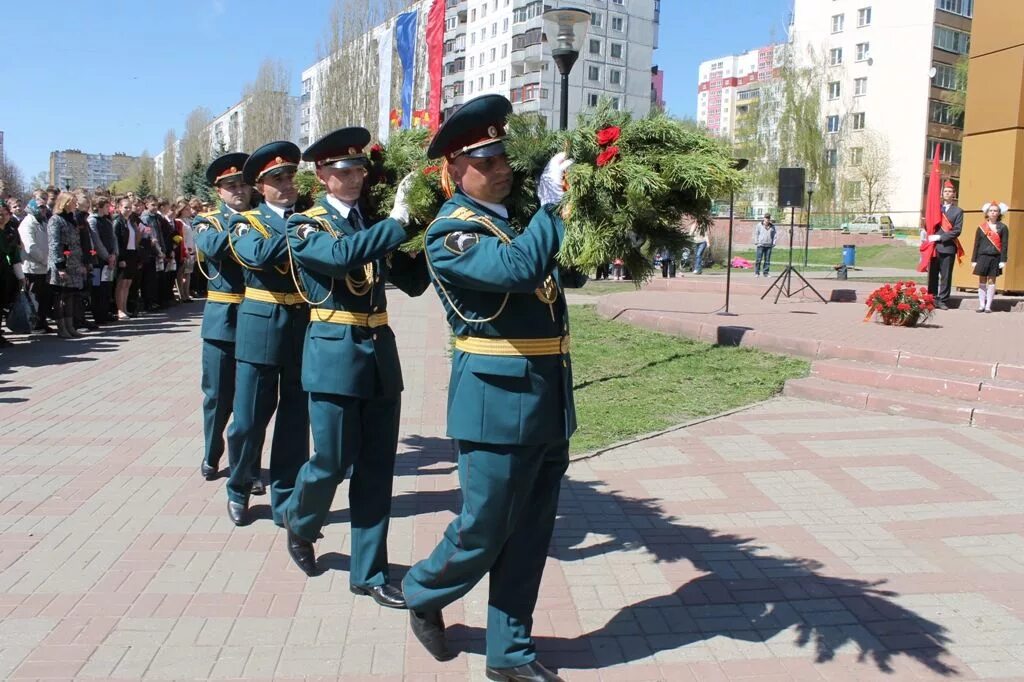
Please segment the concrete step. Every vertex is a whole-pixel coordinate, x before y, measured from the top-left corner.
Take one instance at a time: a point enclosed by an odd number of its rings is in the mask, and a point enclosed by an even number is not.
[[[833,381],[812,375],[808,377],[788,381],[784,388],[784,395],[891,414],[938,421],[948,424],[959,424],[976,426],[1017,433],[1024,429],[1024,411],[1018,407],[1010,407],[907,392],[901,390]]]
[[[938,359],[930,359],[927,370],[903,366],[894,367],[852,360],[829,359],[815,361],[811,367],[811,375],[831,381],[865,387],[879,388],[946,398],[965,402],[1024,408],[1024,382],[998,378],[952,374],[946,371],[946,362]]]

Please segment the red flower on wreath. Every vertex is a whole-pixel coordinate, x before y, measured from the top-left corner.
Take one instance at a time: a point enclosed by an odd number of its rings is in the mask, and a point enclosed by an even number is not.
[[[66,257],[71,255],[71,251],[69,250],[64,250],[62,254]]]
[[[370,149],[370,159],[376,162],[382,160],[383,152],[383,147],[379,144],[373,144]]]
[[[429,175],[437,173],[441,170],[439,165],[431,165],[426,167],[422,171],[423,175]]]
[[[604,146],[613,143],[619,139],[621,132],[620,126],[609,126],[597,132],[596,138],[599,145]]]
[[[611,146],[606,149],[597,156],[596,163],[598,167],[603,167],[609,164],[619,153],[619,148],[616,146]]]
[[[96,251],[96,250],[91,249],[89,252],[90,256],[95,256],[97,252]]]

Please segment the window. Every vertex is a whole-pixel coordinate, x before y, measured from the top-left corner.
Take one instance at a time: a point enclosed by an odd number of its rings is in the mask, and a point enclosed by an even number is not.
[[[600,81],[600,67],[596,66],[588,66],[588,80],[593,81]]]
[[[837,150],[833,149],[827,149],[825,152],[825,162],[827,166],[833,168],[837,166],[838,158],[838,154]]]
[[[934,63],[933,66],[936,70],[935,76],[932,79],[932,84],[939,89],[953,90],[957,89],[957,80],[955,67],[951,65],[939,63]]]
[[[620,109],[620,98],[618,97],[614,97],[610,98],[611,105],[613,109],[618,110]]]
[[[864,112],[859,112],[852,114],[852,130],[863,130],[865,127],[865,122],[866,116]]]
[[[484,84],[484,80],[482,75],[478,79],[477,89],[483,89]]]
[[[934,46],[939,49],[958,54],[968,54],[969,50],[970,34],[940,25],[936,25],[934,31]]]
[[[930,160],[936,146],[939,145],[939,157],[941,162],[946,163],[961,164],[961,153],[962,149],[960,143],[948,140],[944,140],[929,138],[926,147],[926,159]]]
[[[841,93],[841,84],[837,81],[833,81],[828,84],[828,97],[831,101],[839,98]]]
[[[503,25],[502,32],[506,34],[509,30],[509,20],[510,19],[506,18],[503,21]]]
[[[497,36],[497,22],[493,22],[491,28],[491,37],[493,37]]]
[[[839,122],[839,115],[831,115],[827,117],[827,132],[831,133],[835,133],[839,132],[840,125]]]
[[[470,15],[470,21],[475,21],[476,19],[477,13],[476,9],[472,9]]]
[[[625,0],[612,0],[612,4],[620,5],[621,6],[625,4],[624,1]]]
[[[861,78],[856,78],[854,82],[855,87],[854,96],[862,96],[867,94],[867,80],[866,76]]]
[[[829,53],[829,64],[833,66],[837,66],[842,64],[843,60],[843,53],[842,48],[832,48]]]
[[[469,83],[469,94],[472,94],[474,91],[474,81],[470,80]]]
[[[831,16],[831,33],[839,33],[843,31],[844,23],[844,14],[840,14]]]
[[[866,7],[858,10],[858,27],[865,27],[871,25],[872,13],[871,7]]]
[[[472,56],[470,58],[469,65],[471,69],[476,67],[475,66],[475,58],[476,57]]]
[[[615,59],[622,59],[623,57],[624,45],[621,43],[611,43],[610,52],[610,56]]]
[[[930,121],[943,125],[961,128],[963,127],[963,116],[954,117],[950,110],[950,106],[948,103],[936,100],[930,100],[929,117]]]
[[[599,96],[595,93],[588,93],[587,102],[588,100],[588,106],[593,107],[597,107],[599,100]]]
[[[599,12],[594,12],[591,16],[591,26],[599,28],[603,26],[603,14]]]
[[[613,17],[611,20],[611,29],[614,31],[620,32],[624,31],[624,23],[625,21],[623,17]]]
[[[936,7],[937,9],[969,18],[973,18],[973,4],[974,0],[936,0]]]
[[[867,60],[870,56],[870,45],[867,41],[863,43],[858,43],[856,46],[856,60],[858,62]]]
[[[862,186],[860,181],[846,181],[844,193],[847,198],[856,198],[861,196],[862,192]]]
[[[589,53],[592,54],[598,55],[602,54],[601,45],[601,41],[594,39],[590,39],[589,44]]]
[[[859,166],[863,160],[863,147],[852,147],[849,149],[848,160],[850,166]]]
[[[495,83],[496,77],[495,73],[491,73],[490,75],[489,73],[489,85],[494,87]]]
[[[508,48],[508,44],[507,43],[502,45],[501,53],[501,57],[503,58],[507,57]]]
[[[621,85],[622,79],[622,71],[618,69],[609,69],[609,80],[610,84],[617,85]]]
[[[502,69],[500,73],[500,81],[503,85],[507,80],[507,71],[506,69]]]
[[[496,55],[497,49],[495,48],[491,48],[490,51],[490,62],[494,62],[496,59]]]

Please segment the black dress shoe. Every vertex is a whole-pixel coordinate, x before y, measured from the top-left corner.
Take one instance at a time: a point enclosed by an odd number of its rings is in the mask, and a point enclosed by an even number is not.
[[[287,549],[290,557],[293,561],[307,576],[312,577],[317,576],[316,558],[313,543],[300,537],[291,530],[285,518],[285,528],[287,533],[286,540]]]
[[[536,660],[524,665],[510,668],[498,668],[486,667],[485,672],[487,679],[499,682],[564,682],[562,678],[548,670]]]
[[[410,609],[410,623],[412,632],[429,653],[438,661],[448,661],[455,657],[448,648],[445,636],[445,627],[440,610],[419,612]]]
[[[935,304],[936,309],[945,310],[949,309],[948,305],[942,302],[939,302]]]
[[[352,585],[349,590],[354,594],[371,596],[375,602],[381,606],[390,608],[401,609],[406,608],[406,603],[402,591],[397,588],[390,585],[373,586],[367,587]]]
[[[206,481],[211,481],[216,479],[219,473],[218,468],[210,465],[205,462],[201,463],[201,474]]]
[[[227,505],[228,515],[233,524],[237,526],[245,526],[250,522],[247,505],[228,500]]]
[[[256,496],[265,495],[266,491],[265,485],[261,479],[255,479],[252,484],[251,490],[251,494]]]

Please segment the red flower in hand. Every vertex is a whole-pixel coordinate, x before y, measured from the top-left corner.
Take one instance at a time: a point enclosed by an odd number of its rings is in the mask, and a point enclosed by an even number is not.
[[[618,155],[619,151],[618,147],[612,146],[606,149],[598,155],[596,162],[598,167],[603,167],[607,165]]]
[[[383,147],[379,144],[374,144],[370,149],[370,158],[374,161],[381,161],[383,154]]]
[[[91,256],[95,256],[96,255],[96,251],[91,249],[89,252]]]
[[[598,143],[603,146],[613,143],[619,139],[621,132],[620,126],[609,126],[597,132],[596,138]]]
[[[71,251],[69,250],[64,250],[62,254],[66,257],[71,255]]]

